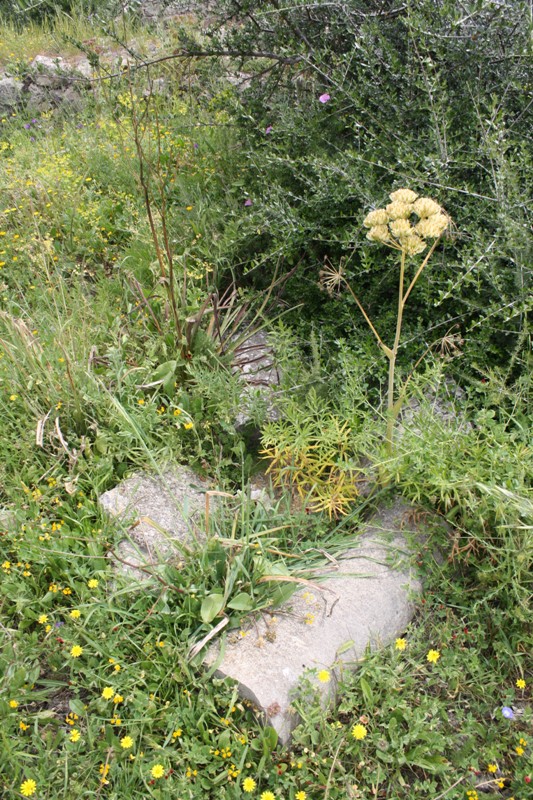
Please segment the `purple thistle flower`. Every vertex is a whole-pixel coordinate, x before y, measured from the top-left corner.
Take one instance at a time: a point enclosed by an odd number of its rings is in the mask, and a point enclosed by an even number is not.
[[[31,136],[33,137],[30,137],[30,141],[33,142],[35,142],[35,137]]]
[[[24,123],[24,128],[27,130],[31,128],[31,124],[30,123],[26,123],[25,125]]]
[[[244,203],[244,206],[247,207],[251,206],[252,204],[252,200],[249,198],[247,198]]]
[[[514,717],[514,713],[511,707],[503,706],[501,710],[503,716],[507,719],[513,719]]]
[[[265,134],[267,134],[267,135],[271,133],[273,129],[273,127],[272,125],[268,125],[265,130]]]
[[[36,124],[38,120],[35,118],[31,120],[32,125],[33,124]]]
[[[325,93],[319,97],[319,102],[323,104],[326,104],[331,98],[329,94]]]
[[[198,143],[194,142],[196,143],[193,143],[193,147],[196,151],[197,150],[199,146]]]

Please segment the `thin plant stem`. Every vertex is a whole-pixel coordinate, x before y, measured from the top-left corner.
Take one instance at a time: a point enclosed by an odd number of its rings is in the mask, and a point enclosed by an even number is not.
[[[426,266],[436,247],[441,238],[439,236],[434,242],[428,253],[421,264],[417,271],[404,295],[403,300],[403,307],[405,304],[420,275]]]
[[[396,330],[394,342],[392,350],[389,359],[388,393],[387,402],[387,421],[386,442],[388,454],[392,454],[393,436],[393,431],[395,418],[394,411],[394,389],[395,367],[401,332],[405,300],[403,294],[404,276],[405,270],[406,252],[402,249],[398,294],[398,308]]]
[[[151,233],[161,274],[161,282],[165,287],[172,311],[177,340],[181,343],[182,335],[182,328],[176,302],[172,254],[169,244],[166,225],[166,207],[161,209],[160,216],[162,221],[163,237],[163,248],[161,247],[152,208],[152,199],[149,187],[149,179],[145,172],[146,160],[141,141],[137,111],[132,88],[130,84],[130,94],[132,105],[132,112],[133,133],[139,164],[139,178]],[[159,121],[157,121],[158,171],[158,179],[160,180],[161,156],[159,134]],[[168,275],[165,263],[165,257],[168,263],[169,271]]]
[[[379,335],[361,303],[349,284],[347,280],[343,277],[342,279],[365,319],[371,330],[374,334],[377,340],[378,344],[390,360],[392,354],[391,350],[385,344]]]

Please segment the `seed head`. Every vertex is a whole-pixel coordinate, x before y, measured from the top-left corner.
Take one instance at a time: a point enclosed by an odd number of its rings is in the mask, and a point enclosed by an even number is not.
[[[444,213],[438,213],[429,217],[423,218],[419,221],[415,227],[416,233],[422,237],[431,239],[438,238],[445,230],[449,223],[449,219]]]
[[[399,189],[389,195],[390,199],[394,202],[399,202],[411,204],[414,203],[418,196],[413,190],[407,189]]]
[[[396,239],[400,239],[403,237],[412,235],[414,232],[412,227],[410,223],[407,219],[398,219],[391,222],[389,226],[390,231]]]
[[[387,212],[383,209],[377,209],[372,211],[368,214],[363,222],[364,226],[370,228],[375,226],[386,225],[389,219]]]
[[[441,212],[442,210],[438,203],[431,198],[421,197],[416,200],[413,204],[413,211],[421,218],[425,218]]]
[[[378,242],[385,243],[390,242],[390,236],[389,231],[387,225],[378,225],[373,227],[368,231],[367,235],[367,239]]]
[[[416,235],[417,234],[413,234],[404,238],[401,243],[403,249],[407,255],[412,256],[416,255],[423,252],[426,248],[426,244],[423,239]]]

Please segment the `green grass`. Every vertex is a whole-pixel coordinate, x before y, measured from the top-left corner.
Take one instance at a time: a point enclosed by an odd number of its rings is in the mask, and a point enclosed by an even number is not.
[[[312,386],[313,437],[320,430],[317,407],[351,421],[356,407],[364,427],[358,438],[381,465],[381,476],[425,510],[436,510],[450,521],[450,535],[432,535],[416,556],[427,586],[403,642],[366,655],[356,670],[342,672],[338,705],[323,710],[310,680],[294,703],[302,718],[290,749],[282,749],[229,682],[217,680],[189,656],[190,647],[212,629],[205,598],[218,597],[237,630],[241,620],[232,598],[256,609],[279,598],[260,579],[272,571],[305,574],[311,547],[324,546],[336,553],[359,530],[362,511],[338,523],[327,517],[292,514],[282,501],[266,516],[242,501],[213,518],[210,540],[180,572],[169,565],[158,588],[137,593],[111,570],[107,555],[123,532],[99,511],[97,496],[136,469],[160,467],[172,460],[191,464],[233,493],[258,464],[230,423],[236,387],[206,330],[188,364],[177,359],[178,347],[140,189],[128,85],[119,80],[77,114],[16,115],[0,124],[0,501],[2,508],[0,547],[0,711],[0,785],[2,795],[16,797],[36,786],[36,798],[255,798],[293,800],[468,797],[488,788],[488,797],[527,800],[532,769],[531,639],[531,445],[528,438],[527,386],[519,387],[497,412],[488,393],[471,413],[474,427],[458,436],[427,414],[424,430],[407,433],[393,461],[378,452],[379,417],[368,406],[372,365],[342,342],[335,353],[316,353],[312,367],[287,344],[293,334],[281,328],[284,374],[294,402],[302,386]],[[231,242],[242,215],[243,178],[235,138],[216,79],[194,95],[179,89],[142,123],[150,187],[156,205],[162,187],[176,264],[181,318],[197,313],[206,297],[231,272]],[[40,29],[21,34],[16,46],[28,60],[41,48]],[[13,29],[4,29],[1,47],[12,47]],[[513,720],[501,714],[505,706],[513,707]],[[434,561],[434,548],[443,554],[443,564]],[[440,379],[435,367],[426,381]]]

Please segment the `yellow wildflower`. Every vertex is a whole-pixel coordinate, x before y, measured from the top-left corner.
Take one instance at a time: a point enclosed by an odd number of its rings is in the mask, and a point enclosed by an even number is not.
[[[37,785],[34,779],[27,779],[20,785],[20,793],[25,797],[30,797],[34,795],[37,789]]]
[[[365,726],[361,724],[357,724],[353,726],[351,733],[354,739],[359,740],[363,740],[367,734],[367,730]]]
[[[151,769],[151,774],[153,778],[158,779],[162,777],[165,773],[165,768],[160,764],[155,764]]]

